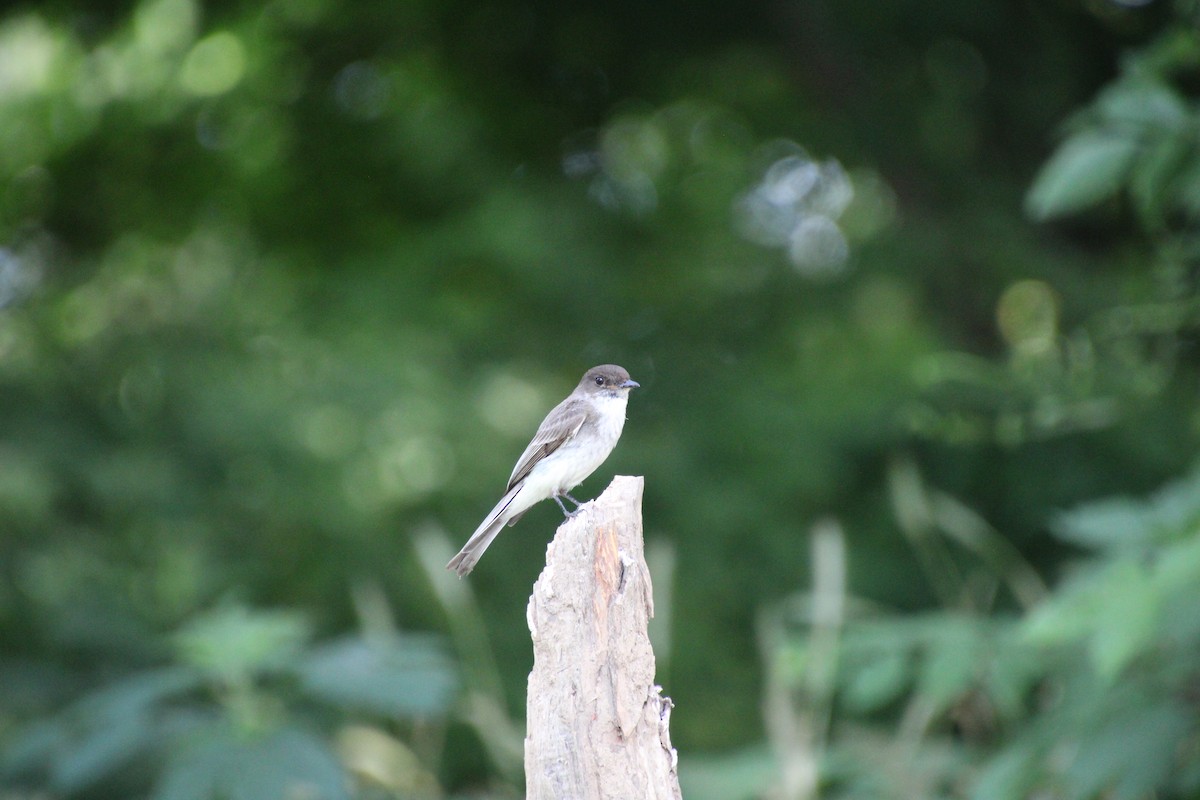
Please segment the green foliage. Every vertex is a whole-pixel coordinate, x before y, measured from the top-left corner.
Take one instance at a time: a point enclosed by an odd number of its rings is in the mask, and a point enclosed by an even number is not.
[[[456,671],[438,643],[427,637],[397,636],[350,637],[321,645],[310,644],[306,621],[297,613],[251,611],[231,605],[194,620],[176,634],[177,664],[145,669],[85,693],[80,700],[48,719],[30,724],[3,755],[0,774],[17,783],[34,782],[66,796],[100,789],[145,792],[156,798],[206,800],[287,796],[300,791],[318,798],[349,798],[350,777],[344,762],[354,763],[354,753],[336,753],[329,738],[336,720],[354,715],[379,720],[418,720],[445,715],[454,697]],[[320,704],[309,708],[304,697]]]
[[[528,641],[522,609],[558,511],[539,507],[499,540],[467,583],[440,574],[449,549],[477,524],[542,415],[591,363],[622,362],[640,382],[622,445],[579,495],[595,494],[612,472],[646,474],[648,538],[674,542],[669,667],[658,677],[680,708],[671,721],[689,797],[810,793],[876,797],[1182,796],[1196,789],[1188,685],[1196,632],[1195,484],[1186,481],[1144,502],[1095,498],[1141,496],[1195,462],[1198,186],[1196,4],[873,3],[717,4],[330,3],[323,0],[62,2],[0,13],[0,640],[0,795],[19,797],[373,797],[517,794]],[[844,524],[847,568],[838,573],[847,614],[837,625],[781,600],[815,562],[800,533],[825,516]],[[1064,118],[1059,151],[1044,151]]]
[[[1086,210],[1125,191],[1144,225],[1152,229],[1182,222],[1193,226],[1200,218],[1200,144],[1194,133],[1200,110],[1171,80],[1179,73],[1187,74],[1200,60],[1200,37],[1192,28],[1180,28],[1162,36],[1154,46],[1126,60],[1121,77],[1103,90],[1075,120],[1071,132],[1040,171],[1027,197],[1027,208],[1035,218],[1048,219]]]
[[[1126,177],[1132,170],[1140,144],[1131,136],[1087,131],[1074,135],[1062,145],[1043,169],[1029,195],[1028,206],[1034,217],[1047,218],[1079,211],[1113,195],[1122,185]]]
[[[1200,471],[1170,484],[1143,501],[1123,496],[1092,501],[1047,521],[1053,536],[1076,552],[1055,586],[1039,589],[1022,557],[997,546],[998,534],[966,507],[925,483],[907,462],[892,474],[896,517],[946,608],[940,612],[857,615],[830,631],[803,617],[777,653],[811,670],[809,654],[836,641],[832,692],[816,696],[798,675],[789,680],[786,710],[794,729],[815,729],[820,735],[775,741],[785,795],[803,797],[818,791],[787,789],[788,763],[818,763],[824,797],[969,797],[975,800],[1017,800],[1030,797],[1099,798],[1191,797],[1200,786],[1194,684],[1200,663]],[[1168,282],[1163,297],[1194,309],[1194,253],[1183,253],[1198,224],[1188,200],[1196,153],[1194,104],[1172,80],[1200,63],[1195,31],[1171,31],[1126,61],[1124,72],[1076,120],[1071,134],[1044,166],[1027,197],[1028,212],[1043,219],[1084,211],[1126,192],[1141,225],[1154,238],[1160,260],[1153,268]],[[1071,352],[1053,344],[1059,311],[1043,285],[1028,282],[1012,286],[998,304],[998,323],[1013,349],[1013,373],[1019,378],[1039,374],[1040,394],[1064,375],[1062,359]],[[1174,370],[1176,338],[1196,324],[1192,311],[1127,322],[1149,339],[1160,335],[1167,368]],[[998,605],[996,590],[1005,585],[1024,612],[1017,617]],[[993,389],[999,399],[1022,394],[1024,381]],[[1080,397],[1095,399],[1098,384],[1091,380]],[[1072,380],[1050,390],[1062,400]],[[981,360],[968,368],[1000,373]],[[1014,431],[1037,430],[1022,421]]]
[[[1191,746],[1198,732],[1189,692],[1200,665],[1200,575],[1196,575],[1200,537],[1200,480],[1194,476],[1163,489],[1148,501],[1098,501],[1065,514],[1058,535],[1074,543],[1089,542],[1086,556],[1071,566],[1071,578],[1023,617],[942,612],[851,619],[839,633],[835,690],[829,701],[838,714],[828,741],[814,754],[823,764],[824,797],[964,796],[979,800],[1013,800],[1041,794],[1072,798],[1186,797],[1195,791],[1200,762]],[[818,643],[802,624],[786,644],[789,662],[811,668],[805,655]],[[793,675],[793,711],[802,724],[815,712],[811,696],[798,690],[802,676]],[[784,751],[782,758],[803,758],[804,751]]]
[[[408,637],[401,641],[366,642],[360,639],[346,639],[323,646],[302,663],[298,672],[303,690],[314,697],[338,706],[387,717],[414,718],[436,716],[449,708],[456,688],[453,670],[445,655],[433,640]]]
[[[1105,558],[1068,579],[1052,601],[1040,608],[1028,623],[1028,636],[1042,644],[1085,644],[1099,678],[1112,683],[1121,678],[1132,664],[1150,659],[1156,653],[1165,657],[1162,647],[1185,650],[1197,643],[1200,627],[1190,612],[1200,601],[1200,538],[1194,534],[1200,527],[1200,476],[1195,476],[1161,491],[1150,503],[1114,501],[1083,509],[1061,519],[1059,535],[1069,541],[1099,550]]]
[[[174,637],[180,660],[208,675],[216,682],[234,684],[244,681],[258,671],[277,667],[293,656],[307,637],[305,622],[296,614],[261,612],[251,614],[242,607],[230,607],[192,621]]]
[[[211,732],[200,741],[181,748],[152,795],[157,800],[208,800],[212,798],[236,798],[240,800],[268,797],[285,797],[301,793],[308,797],[336,799],[350,797],[341,765],[321,739],[296,729],[284,729],[253,741]]]

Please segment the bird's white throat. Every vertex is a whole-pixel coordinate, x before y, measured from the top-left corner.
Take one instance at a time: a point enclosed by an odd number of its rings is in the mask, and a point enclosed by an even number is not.
[[[595,396],[593,400],[595,408],[606,424],[611,419],[617,421],[617,434],[619,434],[624,424],[629,392],[627,391],[609,393],[604,391]]]

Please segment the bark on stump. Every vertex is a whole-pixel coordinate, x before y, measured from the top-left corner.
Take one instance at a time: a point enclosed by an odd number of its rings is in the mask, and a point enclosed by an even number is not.
[[[528,681],[525,763],[527,800],[680,800],[676,753],[668,738],[671,702],[654,682],[655,662],[646,627],[653,612],[651,582],[643,551],[641,508],[643,478],[618,476],[599,498],[583,506],[580,513],[560,526],[547,551],[547,564],[535,585],[526,614],[534,646],[534,665]]]

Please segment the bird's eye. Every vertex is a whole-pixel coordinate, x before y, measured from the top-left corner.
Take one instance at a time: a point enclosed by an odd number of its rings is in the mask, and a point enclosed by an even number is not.
[[[601,376],[596,376],[594,380],[596,385],[601,387],[604,383],[604,378]]]

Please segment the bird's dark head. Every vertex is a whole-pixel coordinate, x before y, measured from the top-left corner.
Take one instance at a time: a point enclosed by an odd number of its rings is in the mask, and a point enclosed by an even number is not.
[[[579,388],[585,392],[594,393],[602,393],[612,395],[626,395],[630,389],[639,387],[638,383],[630,378],[629,373],[622,367],[615,365],[599,365],[587,371],[580,382]]]

